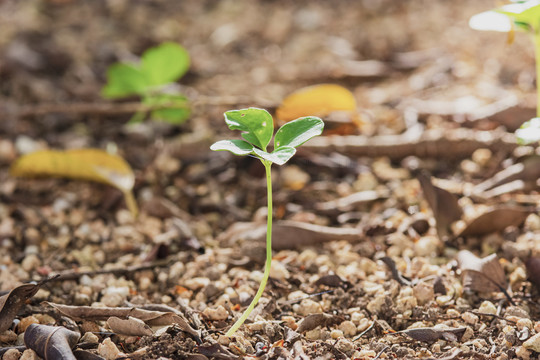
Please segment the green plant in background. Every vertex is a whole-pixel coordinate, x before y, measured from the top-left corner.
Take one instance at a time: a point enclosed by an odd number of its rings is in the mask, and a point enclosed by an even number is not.
[[[177,91],[171,89],[169,85],[183,76],[187,71],[190,65],[189,53],[181,46],[175,43],[168,42],[144,51],[139,64],[121,63],[114,64],[109,67],[107,73],[108,82],[102,90],[102,94],[105,98],[114,99],[132,96],[140,96],[142,103],[148,107],[152,119],[163,120],[175,124],[183,123],[190,116],[190,109],[188,99]],[[133,116],[131,122],[143,121],[147,111],[140,111]]]
[[[537,113],[536,117],[526,122],[515,132],[519,143],[526,144],[535,142],[540,140],[540,88],[539,84],[540,74],[540,0],[529,0],[527,1],[513,1],[513,3],[488,11],[472,16],[469,22],[470,27],[477,30],[482,30],[506,32],[510,34],[509,39],[512,39],[515,30],[524,31],[532,35],[533,44],[535,48],[537,89]]]
[[[225,113],[225,122],[231,130],[241,130],[243,139],[222,140],[215,143],[211,146],[211,150],[218,151],[229,151],[236,155],[248,155],[258,158],[265,167],[267,184],[267,210],[266,260],[263,278],[256,294],[251,303],[242,315],[229,330],[225,335],[232,336],[244,322],[252,311],[262,295],[269,276],[272,256],[272,193],[271,164],[283,165],[295,154],[296,148],[312,138],[321,134],[324,126],[323,120],[316,117],[302,117],[287,123],[280,127],[274,136],[274,148],[272,152],[267,152],[267,147],[271,140],[274,132],[274,125],[272,116],[265,110],[257,108],[247,108],[249,109],[233,110]]]

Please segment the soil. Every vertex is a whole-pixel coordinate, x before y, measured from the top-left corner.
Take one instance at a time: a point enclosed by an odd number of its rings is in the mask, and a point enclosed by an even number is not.
[[[84,336],[74,347],[99,358],[160,359],[419,359],[535,359],[540,353],[539,283],[540,225],[535,147],[517,146],[513,131],[535,114],[534,52],[526,35],[517,33],[511,46],[505,34],[473,31],[466,24],[472,15],[496,6],[492,1],[246,1],[5,0],[0,5],[0,289],[5,294],[25,283],[47,279],[33,294],[14,302],[21,305],[8,329],[1,333],[3,359],[38,358],[32,350],[25,350],[23,336],[29,323],[63,326]],[[263,167],[257,159],[209,151],[213,141],[232,136],[222,119],[224,111],[254,106],[274,112],[287,95],[307,85],[335,83],[348,88],[357,100],[360,124],[328,118],[324,135],[307,143],[287,165],[273,167],[275,228],[271,278],[260,302],[244,326],[230,338],[224,335],[256,293],[265,261],[266,186]],[[193,104],[191,119],[179,126],[151,120],[129,125],[132,113],[115,112],[100,95],[111,63],[136,60],[146,49],[166,41],[178,42],[189,51],[192,66],[177,85]],[[141,212],[133,218],[119,190],[99,183],[50,178],[11,177],[9,168],[19,156],[39,149],[100,148],[115,151],[132,166],[135,176],[134,194]],[[111,328],[109,322],[85,312],[79,316],[66,315],[50,303],[80,307],[143,308],[181,317],[162,326],[153,326],[151,335],[135,335]],[[515,165],[526,167],[501,180],[496,174]],[[7,301],[0,309],[0,324],[13,312]],[[112,108],[138,101],[132,98],[112,103]],[[478,258],[464,257],[462,250],[472,251]]]

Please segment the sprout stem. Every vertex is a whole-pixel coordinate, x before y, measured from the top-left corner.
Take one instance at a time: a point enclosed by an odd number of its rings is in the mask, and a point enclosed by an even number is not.
[[[232,336],[246,320],[258,302],[262,295],[269,277],[272,257],[272,215],[273,211],[272,206],[272,191],[271,168],[272,162],[261,159],[261,161],[265,167],[267,184],[267,224],[266,247],[266,260],[263,277],[258,290],[255,296],[250,304],[239,319],[234,324],[227,332],[226,336]]]
[[[539,34],[537,29],[536,28],[533,35],[534,39],[535,52],[536,72],[536,76],[537,98],[537,102],[536,107],[537,105],[536,116],[540,118],[540,34]]]

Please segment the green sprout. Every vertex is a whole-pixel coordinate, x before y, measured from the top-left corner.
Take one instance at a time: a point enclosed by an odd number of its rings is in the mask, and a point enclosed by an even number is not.
[[[146,50],[141,57],[139,64],[121,63],[114,64],[109,67],[107,73],[108,82],[102,90],[102,94],[105,98],[114,99],[140,95],[142,104],[151,112],[151,118],[177,124],[184,122],[190,116],[190,109],[188,99],[169,86],[183,76],[187,71],[190,65],[189,53],[180,45],[170,42],[166,42],[156,47]],[[146,115],[146,111],[139,111],[132,117],[131,122],[141,122]]]
[[[505,5],[499,8],[477,14],[472,17],[469,22],[469,26],[476,30],[483,30],[505,32],[510,34],[509,39],[513,38],[514,30],[524,31],[531,34],[535,50],[536,65],[537,99],[537,110],[536,117],[524,123],[516,132],[517,139],[520,144],[526,144],[538,141],[540,140],[540,87],[538,83],[540,78],[540,0],[529,0],[525,1],[515,1],[511,4]]]
[[[224,114],[226,123],[231,130],[241,130],[243,139],[223,140],[214,143],[210,148],[215,151],[229,151],[236,155],[248,155],[258,158],[264,166],[266,171],[267,191],[267,223],[266,246],[266,260],[264,272],[259,288],[251,303],[242,315],[228,331],[225,336],[232,336],[245,321],[258,302],[262,295],[269,277],[272,255],[272,193],[271,164],[283,165],[295,154],[296,148],[312,138],[321,134],[324,126],[323,122],[320,118],[311,116],[298,118],[281,126],[275,134],[273,152],[267,152],[267,147],[271,140],[274,132],[273,118],[266,110],[257,108],[244,109],[228,111]]]

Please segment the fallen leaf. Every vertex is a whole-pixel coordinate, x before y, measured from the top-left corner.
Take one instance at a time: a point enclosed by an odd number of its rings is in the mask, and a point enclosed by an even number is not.
[[[56,177],[63,177],[71,179],[94,181],[107,184],[116,187],[124,194],[127,206],[135,217],[138,211],[136,202],[131,191],[134,185],[135,179],[134,173],[128,163],[122,158],[98,149],[74,149],[65,151],[49,150],[38,151],[22,156],[13,163],[10,169],[10,174],[14,176],[29,177],[39,177],[43,176]]]
[[[513,206],[501,206],[493,208],[477,217],[468,224],[458,236],[479,236],[501,231],[510,226],[520,226],[533,211],[533,209],[529,208]]]
[[[434,342],[440,339],[443,339],[449,341],[458,341],[464,333],[466,329],[465,327],[459,328],[447,328],[449,329],[430,327],[426,327],[424,328],[420,328],[408,329],[396,332],[395,334],[401,333],[406,335],[416,340],[426,342]]]
[[[73,355],[74,354],[77,360],[106,360],[105,358],[101,356],[85,350],[77,349],[73,351]]]
[[[537,287],[540,288],[540,258],[538,257],[530,257],[526,262],[526,267],[528,279]]]
[[[462,272],[462,280],[464,289],[480,292],[488,292],[501,291],[513,304],[513,302],[510,296],[506,291],[507,283],[504,271],[496,254],[492,254],[483,258],[479,258],[471,252],[467,250],[462,250],[457,255],[457,260]]]
[[[224,347],[218,343],[214,343],[207,345],[198,345],[198,351],[203,355],[210,357],[215,357],[216,359],[227,360],[236,360],[241,358],[234,354]]]
[[[276,116],[280,121],[287,122],[305,116],[315,116],[324,117],[334,112],[345,112],[352,115],[356,112],[356,100],[353,94],[347,89],[339,85],[333,84],[321,84],[303,88],[298,90],[286,97],[276,111]]]
[[[343,322],[343,318],[339,316],[322,313],[318,313],[316,314],[312,314],[308,315],[303,319],[299,322],[297,331],[300,333],[314,329],[319,326],[323,327],[330,326]]]
[[[272,229],[273,234],[272,247],[276,250],[293,249],[304,246],[311,246],[322,243],[335,240],[357,241],[363,239],[363,234],[361,230],[352,228],[346,228],[330,227],[289,220],[275,222]],[[255,222],[236,222],[218,237],[218,241],[233,244],[240,240],[249,241],[257,241],[263,244],[266,234],[266,225]]]
[[[24,334],[24,342],[27,347],[33,350],[42,358],[46,360],[75,360],[76,358],[71,349],[76,345],[80,338],[80,334],[63,327],[35,324],[31,324],[26,330]]]
[[[0,333],[10,328],[14,319],[27,300],[34,296],[41,287],[42,286],[49,281],[57,277],[55,276],[43,280],[35,284],[23,284],[13,289],[8,293],[0,297]]]
[[[126,319],[121,319],[117,317],[113,316],[108,319],[107,322],[108,327],[115,333],[123,335],[132,336],[148,336],[153,334],[152,329],[145,323],[141,320],[133,317],[129,317]]]
[[[334,274],[328,274],[330,275],[325,275],[320,277],[315,283],[315,285],[322,285],[330,287],[341,287],[346,289],[347,288],[351,286],[351,283]]]
[[[460,206],[459,206],[457,197],[453,194],[432,184],[430,176],[423,174],[419,174],[418,177],[424,196],[430,207],[433,213],[436,223],[437,232],[440,238],[442,239],[450,234],[450,225],[461,218],[463,212]]]
[[[131,317],[139,319],[143,321],[148,325],[153,326],[162,326],[176,324],[183,331],[191,335],[199,341],[200,339],[200,334],[190,326],[188,322],[179,315],[172,312],[166,312],[146,310],[132,307],[102,307],[76,306],[64,305],[47,302],[47,304],[51,306],[64,315],[76,320],[84,320],[97,321],[106,320],[112,317],[127,319]]]

